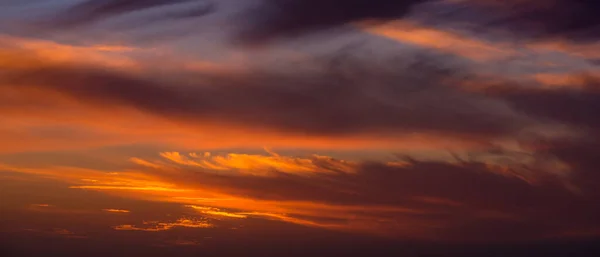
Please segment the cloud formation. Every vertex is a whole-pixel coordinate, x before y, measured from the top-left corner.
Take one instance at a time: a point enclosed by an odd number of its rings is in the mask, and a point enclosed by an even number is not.
[[[112,18],[119,15],[156,8],[163,8],[183,3],[194,2],[199,2],[198,6],[174,12],[166,12],[165,18],[169,19],[178,18],[184,18],[190,16],[202,16],[212,12],[214,6],[205,1],[187,0],[107,0],[87,0],[71,7],[64,11],[56,20],[53,24],[61,27],[68,26],[76,26],[89,24],[93,22],[100,21],[106,19]]]
[[[129,210],[119,209],[103,209],[103,211],[111,213],[130,213],[130,211]]]
[[[56,14],[50,24],[56,28],[88,25],[94,22],[112,19],[120,15],[131,14],[142,11],[153,10],[162,13],[140,22],[127,23],[124,27],[130,27],[133,23],[137,27],[150,27],[151,23],[145,21],[172,20],[194,17],[200,17],[219,12],[222,5],[233,7],[244,14],[236,18],[224,17],[234,30],[235,38],[244,44],[258,44],[278,39],[290,39],[343,27],[347,25],[364,22],[404,20],[436,26],[470,31],[486,37],[490,34],[495,37],[509,36],[533,40],[562,40],[584,42],[595,42],[598,38],[600,21],[594,11],[599,7],[596,0],[541,0],[477,1],[473,0],[451,1],[423,0],[320,0],[258,0],[249,4],[237,3],[229,3],[225,4],[221,1],[180,0],[172,1],[161,0],[143,1],[135,0],[113,1],[87,0],[72,6]],[[190,33],[201,33],[189,27]]]
[[[501,18],[492,21],[489,25],[493,27],[503,27],[518,34],[533,38],[544,39],[567,39],[579,41],[595,41],[599,39],[600,31],[600,19],[596,14],[595,10],[600,9],[600,2],[592,0],[541,0],[525,1],[516,0],[512,1],[506,1],[498,6],[489,6],[496,9],[492,12],[498,12]]]
[[[561,87],[553,89],[530,89],[524,88],[508,90],[499,94],[517,108],[535,117],[554,120],[582,128],[595,130],[600,128],[600,118],[594,113],[600,106],[600,78],[592,75],[583,74],[575,77],[569,83],[570,87]]]
[[[455,135],[476,140],[480,137],[500,137],[518,132],[534,124],[531,120],[514,112],[503,103],[479,94],[473,94],[455,86],[466,77],[453,68],[443,67],[444,58],[421,56],[384,60],[379,63],[343,54],[314,63],[306,62],[312,69],[298,69],[295,73],[258,70],[233,74],[190,74],[187,83],[180,83],[181,79],[164,77],[160,80],[136,74],[104,69],[92,66],[76,67],[68,65],[49,65],[42,63],[32,68],[8,70],[0,79],[3,87],[20,90],[33,89],[60,94],[73,100],[91,104],[126,106],[164,117],[202,123],[229,124],[292,134],[313,136],[358,135],[377,132],[384,136],[412,132],[437,135]],[[346,59],[338,64],[339,59]]]
[[[591,231],[599,229],[596,219],[600,209],[593,207],[599,196],[592,167],[585,167],[585,161],[593,162],[593,151],[588,154],[584,151],[558,153],[558,145],[552,148],[555,156],[536,153],[523,158],[523,153],[491,152],[486,155],[450,161],[425,161],[406,158],[388,162],[351,162],[321,157],[282,157],[281,164],[295,160],[295,164],[306,166],[306,171],[298,173],[287,170],[276,161],[269,163],[271,172],[267,174],[256,171],[265,168],[253,166],[212,169],[171,161],[167,158],[147,159],[154,167],[142,165],[113,174],[102,171],[72,173],[68,176],[55,170],[19,170],[23,172],[52,174],[56,178],[75,185],[73,190],[100,190],[123,196],[155,201],[180,203],[207,219],[228,220],[268,219],[305,226],[382,235],[398,238],[406,238],[467,241],[480,240],[486,241],[525,240],[565,235],[577,231]],[[147,222],[143,226],[129,225],[115,226],[117,230],[163,231],[178,227],[204,228],[213,226],[208,220],[185,219],[174,222]],[[125,190],[128,186],[143,185],[169,185],[173,190],[147,188],[143,190]],[[198,162],[219,156],[218,154],[200,155],[186,154]],[[340,162],[351,167],[351,171],[337,169]],[[246,158],[260,160],[269,156],[247,155]],[[556,167],[566,164],[570,168],[562,170]]]
[[[213,227],[213,225],[204,220],[185,218],[181,218],[173,222],[169,222],[149,221],[143,223],[144,227],[140,227],[133,225],[120,225],[113,227],[115,230],[124,231],[134,231],[157,232],[164,231],[172,229],[176,227],[193,228],[209,228]]]
[[[365,21],[388,21],[404,19],[408,20],[415,19],[408,14],[415,14],[421,22],[443,27],[461,26],[474,31],[487,31],[497,29],[525,38],[538,40],[561,39],[590,42],[597,40],[600,33],[600,20],[594,12],[600,7],[595,0],[536,0],[526,1],[520,0],[498,1],[450,1],[416,0],[394,1],[385,0],[367,1],[362,0],[350,1],[329,0],[323,1],[280,0],[266,0],[261,8],[254,9],[255,17],[254,27],[245,36],[248,42],[290,37],[317,32],[351,23]],[[411,10],[423,3],[433,4],[411,12]]]
[[[257,248],[272,250],[281,244],[282,253],[300,256],[323,255],[322,245],[352,252],[356,246],[369,245],[364,256],[374,256],[405,240],[489,242],[524,241],[531,256],[531,240],[600,237],[600,172],[600,118],[600,79],[594,62],[600,55],[593,31],[596,21],[585,8],[595,3],[582,1],[356,1],[264,1],[235,20],[220,11],[229,5],[242,10],[250,0],[215,0],[218,9],[208,9],[202,1],[80,1],[37,37],[53,36],[53,41],[0,36],[0,180],[9,196],[7,217],[0,227],[9,240],[6,245],[43,246],[50,234],[53,250],[62,237],[90,236],[85,241],[63,249],[83,249],[62,256],[108,256],[106,244],[143,249],[151,255],[186,256],[154,250],[182,245],[201,245],[203,254],[226,257],[231,245],[248,256]],[[147,47],[126,42],[139,28],[154,36],[161,29],[191,32],[188,39]],[[233,28],[241,28],[243,43],[275,43],[261,48],[233,48],[219,37]],[[26,227],[48,232],[21,238],[5,232],[7,228]],[[384,236],[389,245],[370,245],[371,235]],[[17,256],[49,255],[44,247],[34,247],[40,254],[13,254]],[[303,36],[317,40],[319,45],[294,40]],[[122,255],[145,255],[117,246]],[[343,47],[349,40],[365,42],[359,47]],[[289,248],[289,242],[297,245],[312,254]],[[346,28],[357,33],[336,38]],[[465,7],[460,12],[438,13]],[[341,238],[349,238],[347,242],[334,245]],[[206,19],[186,19],[210,14]]]
[[[249,17],[251,24],[249,30],[242,35],[242,40],[248,42],[258,42],[272,38],[287,37],[292,37],[317,31],[338,27],[353,22],[365,20],[385,20],[398,19],[408,14],[413,6],[426,1],[427,0],[379,0],[375,1],[361,0],[353,0],[349,1],[339,0],[323,0],[319,1],[311,0],[304,1],[300,0],[265,0],[260,7],[250,10]]]
[[[583,177],[593,181],[594,175],[563,155],[552,156],[535,154],[532,160],[523,160],[515,154],[510,163],[505,160],[498,163],[491,162],[488,155],[469,160],[461,160],[457,163],[428,161],[407,160],[387,163],[357,163],[352,165],[354,171],[350,173],[334,169],[336,160],[313,160],[317,166],[309,176],[277,170],[278,166],[273,163],[273,173],[268,176],[256,176],[251,167],[238,171],[218,171],[184,165],[174,169],[165,167],[166,172],[152,171],[167,181],[191,188],[199,187],[237,197],[248,197],[268,203],[272,207],[263,207],[257,202],[255,212],[274,212],[279,205],[280,211],[292,217],[339,229],[354,229],[395,234],[394,223],[415,222],[414,227],[406,227],[412,232],[429,234],[429,230],[424,228],[418,229],[419,224],[438,224],[438,235],[459,235],[475,240],[484,231],[497,231],[496,239],[522,238],[551,236],[569,230],[583,229],[587,226],[596,226],[594,218],[600,209],[590,208],[588,204],[598,199],[596,187],[588,182],[579,179]],[[248,211],[253,211],[230,201],[217,201],[209,204]],[[556,168],[564,161],[571,169],[561,170]],[[510,153],[501,153],[498,157],[509,158]],[[325,218],[335,218],[339,221],[321,221]],[[304,206],[298,203],[312,203],[313,207]],[[371,223],[374,216],[380,221]]]
[[[567,163],[579,172],[575,176],[578,184],[587,185],[581,188],[589,194],[598,194],[594,188],[598,186],[600,179],[599,173],[596,169],[598,157],[596,149],[600,144],[600,120],[594,110],[600,108],[598,104],[600,100],[600,80],[597,76],[583,74],[579,77],[577,85],[570,87],[561,87],[543,90],[535,89],[506,90],[494,93],[504,98],[519,110],[535,117],[551,120],[574,127],[582,131],[582,137],[570,140],[544,140],[538,143],[548,153]]]

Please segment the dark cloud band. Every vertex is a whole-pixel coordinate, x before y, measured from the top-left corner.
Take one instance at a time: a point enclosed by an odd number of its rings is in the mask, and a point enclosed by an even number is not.
[[[177,4],[197,2],[202,6],[184,10],[180,14],[168,12],[168,18],[182,18],[192,16],[202,16],[213,11],[214,6],[206,1],[188,0],[89,0],[71,7],[64,11],[54,23],[55,25],[63,27],[85,25],[97,21],[110,18],[119,15],[147,9],[170,6]]]
[[[339,26],[352,22],[366,20],[388,20],[401,18],[408,14],[413,6],[428,0],[305,0],[265,0],[260,7],[252,10],[248,15],[251,24],[247,31],[242,34],[242,40],[249,42],[263,41],[275,38],[293,37]]]

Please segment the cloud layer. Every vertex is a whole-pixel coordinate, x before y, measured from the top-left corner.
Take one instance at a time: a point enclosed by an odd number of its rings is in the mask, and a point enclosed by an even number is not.
[[[398,19],[408,14],[413,6],[426,1],[427,0],[380,0],[376,1],[360,0],[345,1],[335,0],[316,1],[310,0],[306,1],[290,0],[266,0],[257,8],[250,11],[248,17],[252,25],[249,30],[242,35],[242,40],[249,42],[267,40],[272,38],[287,37],[292,37],[317,31],[338,27],[353,22],[365,20],[385,20]]]
[[[542,40],[555,39],[592,42],[598,39],[600,21],[594,11],[599,7],[596,0],[547,0],[473,1],[469,0],[457,1],[412,0],[377,0],[373,1],[361,0],[344,1],[340,0],[324,0],[320,1],[306,0],[258,0],[248,5],[237,3],[232,5],[243,9],[245,14],[237,19],[231,19],[232,24],[238,28],[237,40],[253,44],[283,38],[296,38],[300,36],[335,28],[339,28],[352,23],[367,21],[389,21],[403,19],[415,19],[425,23],[443,27],[461,27],[475,32],[500,30],[501,32],[528,39]],[[164,18],[173,19],[204,16],[209,13],[218,12],[218,7],[224,3],[217,1],[212,2],[187,0],[167,1],[160,0],[148,1],[129,0],[125,1],[103,1],[89,0],[69,8],[59,16],[56,24],[69,25],[84,25],[96,21],[109,19],[119,15],[152,9],[160,9],[167,10],[174,5],[183,4],[193,6],[169,12]]]
[[[165,8],[179,4],[191,2],[200,2],[199,6],[194,6],[185,10],[180,10],[175,12],[171,12],[171,17],[167,14],[165,18],[183,18],[190,16],[202,16],[212,12],[213,6],[204,1],[186,0],[153,0],[147,1],[133,0],[117,1],[111,0],[107,1],[101,0],[89,0],[77,4],[64,11],[56,20],[54,25],[62,27],[80,26],[126,14],[138,11],[142,11],[150,9]]]
[[[490,153],[465,160],[441,161],[422,161],[409,158],[400,158],[390,162],[351,162],[323,156],[292,157],[279,155],[272,152],[268,155],[248,154],[209,154],[164,152],[160,158],[132,159],[135,166],[127,170],[105,171],[44,168],[24,169],[7,167],[6,169],[26,173],[42,175],[72,184],[72,190],[95,190],[132,198],[181,204],[209,219],[267,219],[304,226],[381,235],[393,238],[452,241],[515,241],[557,237],[566,237],[598,233],[596,218],[600,211],[594,204],[600,198],[594,176],[581,162],[593,156],[555,154],[551,155],[532,155],[522,158],[522,153]],[[146,222],[143,227],[132,225],[120,225],[113,228],[119,230],[162,231],[177,227],[203,228],[212,226],[208,220],[195,222],[181,220],[174,223]],[[568,167],[562,170],[556,168],[561,165]]]
[[[189,228],[219,228],[219,221],[287,225],[415,239],[450,241],[507,241],[599,235],[600,176],[597,171],[600,123],[597,115],[600,87],[597,70],[586,60],[597,55],[593,43],[581,44],[596,36],[590,32],[597,23],[585,13],[569,19],[577,9],[592,6],[594,2],[524,1],[455,1],[440,3],[417,1],[323,1],[288,1],[266,1],[248,14],[245,42],[259,42],[311,34],[353,24],[362,38],[370,39],[375,53],[334,45],[335,53],[319,47],[328,55],[288,48],[285,55],[272,49],[284,61],[263,63],[247,49],[247,67],[184,59],[171,51],[178,47],[145,49],[129,46],[71,45],[23,39],[0,41],[0,115],[4,126],[0,127],[0,152],[1,173],[20,173],[65,182],[64,190],[113,194],[121,197],[173,204],[202,219],[167,218],[141,224],[128,221],[140,213],[132,206],[98,206],[92,209],[112,219],[111,232],[168,234]],[[503,30],[518,26],[517,35],[537,41],[508,44],[512,36],[496,41],[449,29],[441,30],[437,15],[428,28],[420,23],[418,12],[431,13],[434,4],[465,5],[466,11],[485,10],[492,20],[505,15],[504,19],[484,27]],[[66,11],[70,25],[85,25],[154,9],[193,6],[197,1],[87,1]],[[355,150],[344,159],[339,152],[310,155],[299,151],[318,146],[323,150]],[[38,200],[49,205],[26,205],[39,213],[68,213],[53,207],[54,202]],[[401,20],[391,24],[361,27],[358,23],[368,20]],[[274,151],[256,152],[257,147],[276,145],[289,151],[285,154]],[[477,30],[472,21],[487,17],[464,16],[467,31]],[[374,161],[358,154],[373,151]],[[544,21],[551,16],[564,17],[563,21]],[[447,14],[449,25],[459,21]],[[392,149],[405,151],[394,156]]]
[[[383,136],[404,133],[446,134],[475,139],[479,137],[500,137],[516,133],[536,123],[532,120],[513,111],[504,103],[484,95],[467,92],[459,88],[464,76],[450,68],[439,67],[425,56],[417,56],[413,59],[384,61],[377,64],[342,53],[349,56],[336,56],[310,65],[323,68],[318,70],[310,69],[293,73],[260,70],[229,75],[209,74],[191,74],[185,83],[174,82],[176,78],[162,81],[136,75],[90,67],[73,67],[69,65],[46,65],[38,62],[38,67],[7,71],[2,78],[4,86],[19,90],[30,89],[57,93],[84,103],[122,105],[165,117],[193,122],[212,122],[314,136],[357,135],[368,133],[379,133]],[[346,58],[342,65],[335,64],[339,58]]]

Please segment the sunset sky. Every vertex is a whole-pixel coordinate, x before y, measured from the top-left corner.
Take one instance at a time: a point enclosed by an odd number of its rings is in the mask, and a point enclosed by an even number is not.
[[[600,3],[594,0],[9,0],[0,0],[0,256],[497,256],[585,256],[600,237]]]

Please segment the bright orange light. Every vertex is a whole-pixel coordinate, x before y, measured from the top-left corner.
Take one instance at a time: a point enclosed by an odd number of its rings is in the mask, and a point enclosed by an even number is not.
[[[195,228],[209,228],[213,227],[213,225],[204,220],[181,218],[174,222],[160,222],[156,221],[146,222],[142,223],[148,227],[139,227],[132,225],[121,225],[113,227],[116,230],[142,231],[153,232],[164,231],[172,229],[176,227]]]
[[[248,216],[247,215],[236,213],[226,212],[221,210],[217,208],[200,206],[192,205],[186,205],[186,207],[188,207],[198,211],[203,214],[218,216],[221,216],[231,218],[245,218]]]
[[[104,209],[102,210],[106,212],[117,213],[130,213],[130,211],[129,210],[119,209]]]

